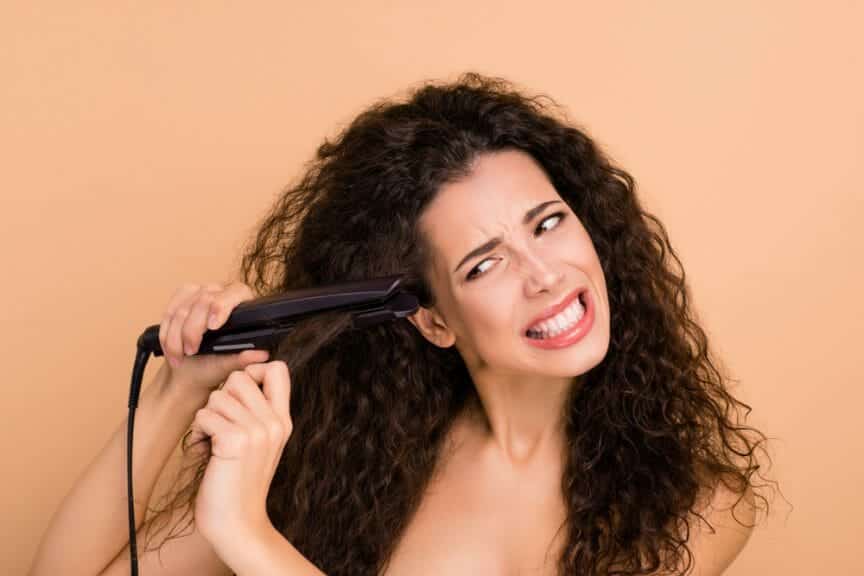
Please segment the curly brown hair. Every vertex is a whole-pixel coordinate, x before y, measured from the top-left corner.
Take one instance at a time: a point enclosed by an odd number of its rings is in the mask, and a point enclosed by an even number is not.
[[[546,95],[527,97],[505,79],[468,72],[451,83],[426,82],[412,89],[407,100],[380,100],[358,115],[334,141],[325,140],[300,180],[280,194],[244,252],[241,265],[243,280],[262,296],[300,288],[394,274],[403,275],[428,307],[436,302],[427,275],[431,249],[416,224],[441,187],[464,177],[479,154],[507,149],[523,150],[537,161],[590,234],[607,282],[611,335],[607,356],[572,387],[566,403],[566,460],[560,486],[567,507],[565,547],[557,561],[560,574],[647,574],[662,568],[688,573],[693,557],[686,538],[697,502],[721,483],[743,499],[759,469],[755,451],[768,439],[754,428],[742,425],[738,408],[752,409],[731,395],[690,305],[683,268],[660,221],[640,207],[632,177],[612,162]],[[380,574],[420,502],[454,418],[477,394],[459,351],[431,345],[407,319],[354,331],[346,315],[311,318],[283,341],[270,359],[286,361],[292,377],[291,415],[295,426],[267,495],[267,512],[275,527],[309,560],[328,574]],[[193,474],[164,509],[146,520],[148,531],[172,509],[184,506],[187,518],[207,462],[206,456],[182,470]]]

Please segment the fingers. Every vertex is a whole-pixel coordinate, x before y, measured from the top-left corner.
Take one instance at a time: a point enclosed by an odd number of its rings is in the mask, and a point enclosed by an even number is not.
[[[210,310],[211,317],[208,320],[207,325],[209,329],[215,329],[224,324],[233,309],[240,303],[254,298],[254,294],[249,286],[240,282],[235,282],[230,284],[220,293],[218,298],[212,304]]]
[[[185,355],[191,355],[197,353],[204,333],[206,330],[206,322],[211,309],[211,305],[217,300],[221,288],[209,289],[205,287],[196,294],[190,306],[188,315],[180,330],[182,341],[182,350]]]
[[[251,364],[244,370],[234,370],[226,381],[223,388],[211,392],[206,406],[197,412],[192,427],[192,442],[199,440],[204,436],[216,437],[213,443],[213,454],[225,457],[237,457],[249,444],[258,445],[268,442],[283,445],[291,435],[292,427],[288,405],[290,398],[288,372],[284,362],[277,361],[265,364]],[[271,395],[268,399],[258,386],[260,378]],[[282,407],[276,406],[285,401]]]
[[[209,300],[211,294],[222,289],[218,284],[209,284],[205,286],[197,284],[187,284],[176,291],[168,306],[160,330],[160,342],[163,348],[163,352],[170,363],[175,367],[183,357],[185,344],[184,337],[188,339],[194,331],[191,321],[187,324],[190,315],[194,323],[200,323],[200,310],[192,316],[199,298],[203,295]],[[164,339],[162,336],[164,326]]]
[[[207,408],[202,408],[197,411],[191,427],[190,441],[193,445],[205,437],[211,437],[211,454],[215,457],[230,459],[236,459],[241,457],[246,448],[244,437],[239,431],[239,427],[229,421],[222,415]]]
[[[257,382],[244,370],[235,370],[228,378],[220,391],[247,410],[259,421],[267,423],[273,421],[280,422],[279,418],[262,393]]]
[[[272,409],[287,428],[290,436],[293,425],[290,413],[291,384],[289,371],[287,365],[284,361],[273,361],[265,363],[251,364],[244,369],[254,381],[262,384],[262,392]]]
[[[220,414],[228,421],[244,429],[249,429],[254,428],[259,425],[257,416],[252,414],[236,397],[223,390],[216,390],[212,391],[206,404],[206,408],[213,412]]]
[[[210,283],[205,285],[187,284],[178,289],[172,297],[160,326],[159,337],[163,352],[172,367],[176,367],[185,355],[197,354],[204,332],[208,329],[215,329],[224,324],[234,307],[241,302],[255,297],[250,288],[241,282],[234,282],[225,287],[217,283]]]
[[[176,354],[175,341],[169,341],[168,335],[174,315],[180,304],[192,294],[196,293],[199,290],[200,286],[196,284],[185,284],[175,292],[166,308],[166,311],[160,324],[159,337],[160,345],[167,360],[171,361],[172,355]]]

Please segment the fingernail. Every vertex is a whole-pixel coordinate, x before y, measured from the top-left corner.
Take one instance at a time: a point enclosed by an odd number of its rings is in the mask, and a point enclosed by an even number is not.
[[[214,313],[209,316],[208,323],[208,328],[213,329],[215,329],[217,325],[217,317]]]
[[[188,345],[184,346],[184,351],[187,356],[190,355],[192,355],[194,351],[191,345]]]

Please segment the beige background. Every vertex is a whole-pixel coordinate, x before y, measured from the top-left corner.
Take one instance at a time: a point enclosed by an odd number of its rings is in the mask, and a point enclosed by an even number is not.
[[[0,573],[22,574],[62,496],[124,418],[136,338],[147,325],[157,323],[169,297],[182,282],[233,279],[241,245],[282,186],[294,179],[323,137],[334,132],[374,99],[396,93],[426,78],[451,79],[467,68],[508,77],[530,90],[552,95],[635,177],[646,206],[662,218],[684,263],[695,304],[716,350],[739,381],[737,395],[755,408],[750,421],[774,439],[772,470],[791,506],[780,497],[728,574],[859,574],[862,504],[861,423],[862,257],[864,117],[862,3],[852,2],[511,2],[142,2],[54,3],[0,2],[0,167],[2,261],[0,447],[4,462],[0,498]],[[148,365],[148,378],[163,360]]]

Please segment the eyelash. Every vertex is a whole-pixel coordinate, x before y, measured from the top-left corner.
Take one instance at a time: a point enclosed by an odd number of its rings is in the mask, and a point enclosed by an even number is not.
[[[555,227],[550,230],[556,229],[566,217],[566,213],[561,211],[551,214],[542,220],[538,226],[538,231],[546,221],[555,217],[560,217]],[[489,258],[483,260],[479,263],[473,268],[469,272],[465,279],[467,281],[471,281],[476,278],[486,273],[484,271],[475,275],[475,272],[479,266],[489,259]]]

